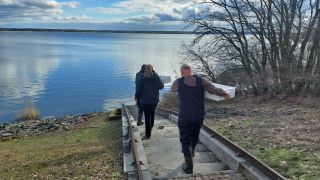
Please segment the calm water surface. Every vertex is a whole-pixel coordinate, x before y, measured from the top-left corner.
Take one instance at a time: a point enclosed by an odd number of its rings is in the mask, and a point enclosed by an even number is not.
[[[0,122],[9,122],[17,118],[27,104],[33,102],[39,110],[42,116],[61,116],[69,114],[80,114],[93,111],[105,111],[111,108],[120,106],[123,102],[129,102],[133,103],[134,89],[134,80],[135,74],[140,68],[143,63],[149,63],[153,65],[155,70],[161,75],[170,75],[174,77],[178,68],[182,57],[178,54],[183,42],[190,42],[192,35],[139,34],[86,33],[28,32],[0,32]]]

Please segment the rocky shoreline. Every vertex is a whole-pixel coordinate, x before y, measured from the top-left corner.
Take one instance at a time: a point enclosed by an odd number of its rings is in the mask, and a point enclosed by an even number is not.
[[[68,131],[72,129],[79,128],[88,127],[89,125],[88,121],[92,118],[98,116],[105,114],[104,112],[95,112],[82,115],[70,115],[58,118],[52,116],[43,118],[39,120],[27,120],[14,122],[6,124],[0,124],[0,141],[8,140],[14,138],[25,137],[43,134],[44,133],[56,131]]]

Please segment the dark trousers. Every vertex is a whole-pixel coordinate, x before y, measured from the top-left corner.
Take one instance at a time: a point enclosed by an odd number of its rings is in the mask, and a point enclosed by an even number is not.
[[[180,140],[182,148],[182,153],[184,153],[184,156],[189,157],[193,156],[192,155],[192,147],[195,147],[197,144],[199,140],[199,136],[201,128],[203,121],[203,119],[201,119],[197,121],[193,121],[186,119],[179,119],[178,124],[180,136]]]
[[[155,114],[155,110],[157,106],[157,104],[153,105],[151,105],[143,104],[143,110],[145,117],[145,132],[147,137],[150,137],[151,135],[151,131],[153,127],[154,123]]]
[[[138,119],[141,119],[143,115],[143,106],[140,102],[138,98],[137,102],[138,112]]]

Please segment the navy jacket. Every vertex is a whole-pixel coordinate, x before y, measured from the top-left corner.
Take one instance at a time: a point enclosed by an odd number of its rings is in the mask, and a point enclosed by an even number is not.
[[[163,89],[164,85],[160,78],[159,78],[158,74],[154,72],[152,77],[149,78],[145,77],[140,81],[139,81],[137,89],[136,88],[135,98],[139,100],[141,104],[154,105],[158,103],[159,101],[159,90]]]
[[[140,71],[136,73],[135,82],[136,86],[136,90],[137,89],[139,82],[143,79],[144,75],[144,71],[140,70]]]

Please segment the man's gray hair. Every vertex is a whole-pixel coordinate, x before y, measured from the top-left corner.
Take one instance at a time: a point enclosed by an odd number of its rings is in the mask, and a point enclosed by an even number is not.
[[[180,72],[181,71],[185,69],[191,69],[191,66],[188,64],[182,64],[180,68]]]

